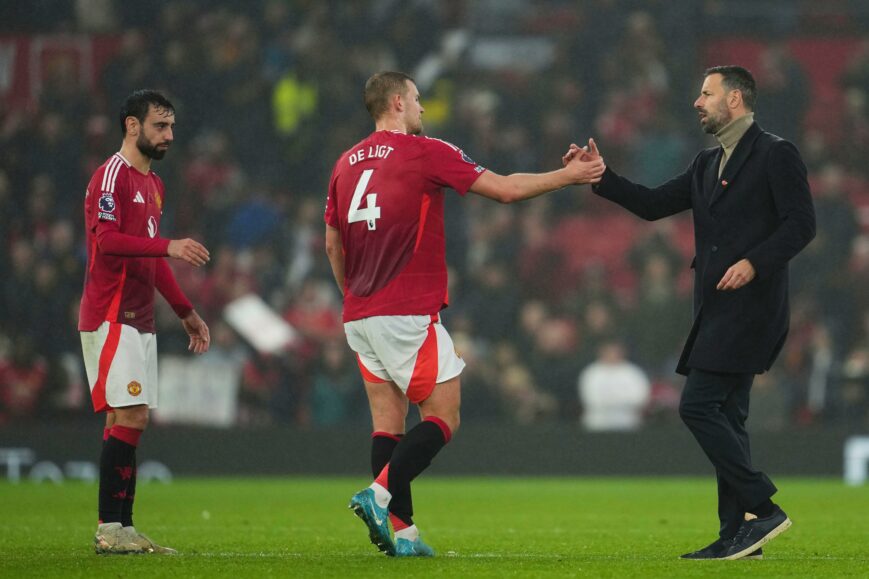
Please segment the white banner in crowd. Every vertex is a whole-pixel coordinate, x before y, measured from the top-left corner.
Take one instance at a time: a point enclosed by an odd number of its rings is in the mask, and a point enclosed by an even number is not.
[[[236,423],[238,410],[238,394],[241,376],[241,368],[239,364],[209,357],[197,358],[174,356],[164,356],[159,359],[159,404],[153,415],[156,422],[163,423],[178,423],[209,426],[230,427]]]
[[[298,339],[298,334],[295,329],[280,316],[264,301],[257,294],[248,294],[229,303],[224,310],[224,318],[230,326],[254,347],[258,352],[270,354],[280,353],[293,344]]]

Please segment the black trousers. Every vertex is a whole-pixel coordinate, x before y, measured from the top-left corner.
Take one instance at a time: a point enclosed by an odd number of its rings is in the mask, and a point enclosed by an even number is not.
[[[744,425],[749,413],[749,398],[754,375],[713,372],[691,368],[682,395],[679,409],[682,420],[688,427],[715,468],[718,482],[718,511],[720,523],[720,538],[730,538],[735,535],[747,511],[768,499],[778,490],[766,475],[752,467],[749,437]]]

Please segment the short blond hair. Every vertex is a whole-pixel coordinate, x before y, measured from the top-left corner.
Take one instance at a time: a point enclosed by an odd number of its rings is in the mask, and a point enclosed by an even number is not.
[[[366,108],[375,121],[388,111],[390,98],[396,94],[403,94],[408,90],[407,81],[414,82],[410,76],[402,72],[384,71],[372,75],[366,82],[364,92],[364,100]]]

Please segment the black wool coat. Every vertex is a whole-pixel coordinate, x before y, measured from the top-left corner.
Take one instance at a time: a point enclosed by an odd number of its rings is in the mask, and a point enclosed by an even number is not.
[[[789,328],[788,264],[815,236],[815,213],[807,178],[807,170],[796,147],[790,142],[764,131],[754,122],[737,144],[720,177],[718,171],[723,149],[719,147],[702,150],[685,172],[655,188],[638,185],[607,169],[601,181],[593,187],[595,193],[620,205],[646,220],[655,220],[690,209],[693,213],[696,254],[691,266],[694,270],[694,322],[677,367],[678,373],[687,375],[690,368],[729,373],[761,373],[769,370],[783,345]],[[756,278],[738,290],[720,291],[715,288],[728,268],[743,258],[748,259],[756,270]]]

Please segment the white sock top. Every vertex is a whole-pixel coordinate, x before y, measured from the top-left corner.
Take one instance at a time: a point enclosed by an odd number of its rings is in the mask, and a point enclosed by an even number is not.
[[[375,499],[376,504],[381,507],[384,508],[388,507],[388,505],[392,497],[391,493],[384,487],[377,482],[373,482],[369,487],[374,491]]]
[[[415,524],[395,532],[395,539],[406,539],[411,541],[415,541],[419,537],[419,533],[418,529]]]

